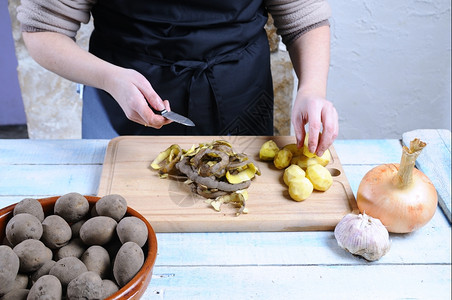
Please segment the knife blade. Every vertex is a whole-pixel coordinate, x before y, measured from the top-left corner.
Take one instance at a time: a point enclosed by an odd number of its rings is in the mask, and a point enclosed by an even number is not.
[[[163,111],[158,111],[157,113],[168,119],[187,126],[195,126],[195,124],[189,119],[177,113],[171,111],[167,111],[166,109],[161,110]]]

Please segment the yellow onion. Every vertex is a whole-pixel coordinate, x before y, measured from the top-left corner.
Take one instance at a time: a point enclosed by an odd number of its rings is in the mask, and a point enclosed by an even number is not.
[[[370,170],[363,178],[359,186],[357,194],[357,202],[360,212],[378,219],[386,226],[389,232],[398,233],[404,233],[411,232],[427,224],[433,216],[437,207],[437,193],[434,186],[428,177],[421,171],[415,168],[415,162],[417,158],[426,144],[418,139],[416,139],[410,142],[410,148],[404,146],[400,164],[386,164],[380,165]]]

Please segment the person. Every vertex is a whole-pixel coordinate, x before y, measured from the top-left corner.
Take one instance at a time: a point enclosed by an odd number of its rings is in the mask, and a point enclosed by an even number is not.
[[[292,110],[291,119],[298,145],[302,146],[308,128],[310,151],[321,156],[338,135],[338,116],[333,104],[326,97],[326,90],[330,50],[330,35],[329,20],[331,12],[328,2],[321,0],[208,0],[183,1],[179,0],[131,1],[109,0],[23,0],[17,10],[17,17],[21,24],[23,39],[31,57],[45,68],[67,79],[85,85],[82,114],[82,138],[111,138],[121,135],[273,135],[273,92],[268,41],[264,28],[269,12],[288,50],[298,81],[298,89]],[[75,37],[81,23],[87,23],[92,15],[94,26],[87,52],[76,44]],[[155,112],[163,109],[172,110],[191,119],[197,126],[189,127],[172,122]]]

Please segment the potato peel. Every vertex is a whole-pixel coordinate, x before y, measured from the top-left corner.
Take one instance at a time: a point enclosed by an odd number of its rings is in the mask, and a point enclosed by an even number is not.
[[[245,202],[248,197],[246,190],[249,186],[256,175],[262,175],[256,163],[243,153],[236,153],[229,142],[222,140],[216,140],[210,143],[201,143],[197,146],[193,145],[190,149],[186,150],[182,149],[179,145],[173,144],[158,155],[151,164],[151,168],[159,171],[160,178],[174,177],[174,173],[168,176],[169,172],[175,172],[188,178],[187,184],[191,185],[192,191],[208,199],[206,200],[215,210],[220,211],[222,204],[229,203],[233,203],[239,207],[238,215],[248,212],[245,206]]]
[[[248,194],[246,190],[241,190],[228,194],[221,196],[220,196],[214,199],[209,199],[205,200],[206,203],[211,205],[216,211],[220,212],[222,204],[225,204],[232,203],[239,206],[239,209],[235,216],[238,216],[243,213],[245,214],[248,213],[248,209],[244,206],[246,206],[246,201],[248,198]]]

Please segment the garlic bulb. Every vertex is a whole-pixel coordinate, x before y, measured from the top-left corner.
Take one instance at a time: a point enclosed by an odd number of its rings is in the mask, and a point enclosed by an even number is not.
[[[358,215],[350,213],[343,217],[343,219],[335,226],[334,234],[339,246],[353,254],[361,256],[369,261],[373,261],[377,260],[386,254],[390,250],[389,232],[379,219],[373,218],[365,214],[360,214]]]

